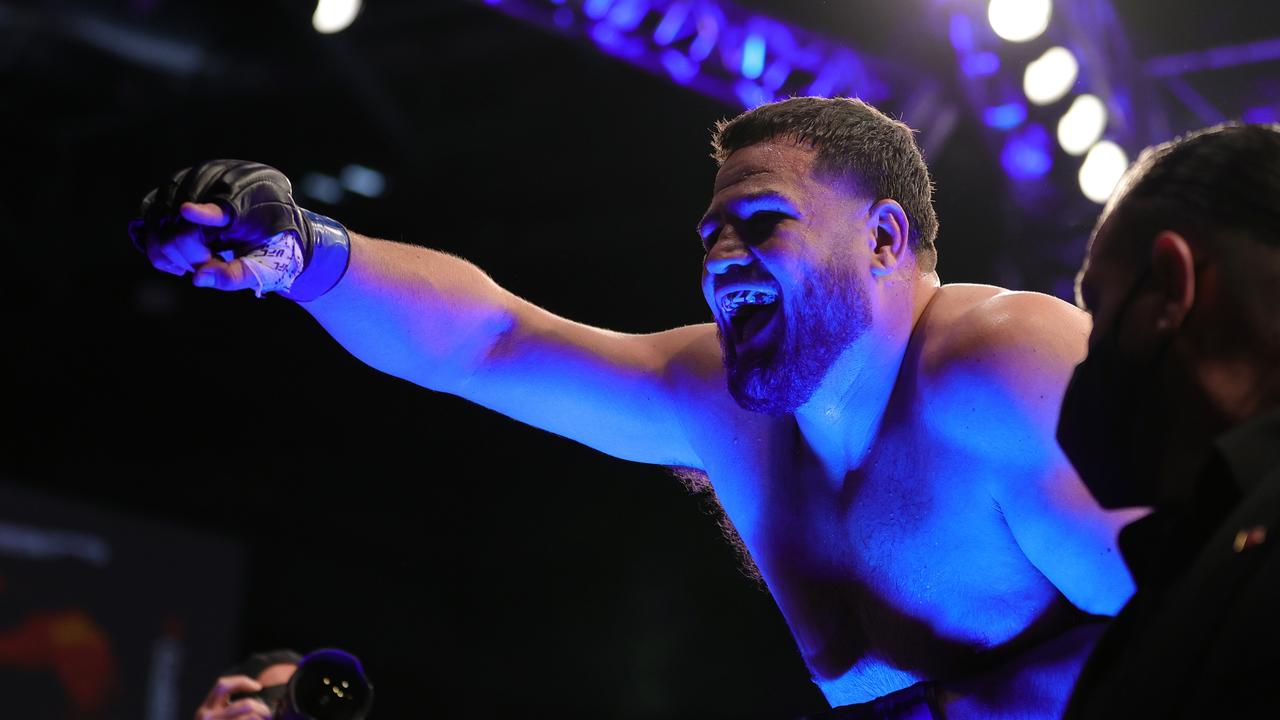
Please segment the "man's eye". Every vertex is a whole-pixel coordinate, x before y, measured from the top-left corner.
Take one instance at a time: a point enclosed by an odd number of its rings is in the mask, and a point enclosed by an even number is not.
[[[753,235],[759,235],[771,233],[778,224],[788,217],[782,213],[778,212],[761,211],[753,214],[745,223],[747,231]]]

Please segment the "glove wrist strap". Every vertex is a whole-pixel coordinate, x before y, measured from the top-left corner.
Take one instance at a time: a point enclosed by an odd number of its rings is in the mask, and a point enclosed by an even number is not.
[[[301,208],[302,215],[309,225],[311,233],[311,252],[303,271],[293,282],[288,291],[281,291],[280,295],[296,302],[308,302],[321,296],[336,286],[346,272],[350,259],[350,238],[346,229],[335,220]]]

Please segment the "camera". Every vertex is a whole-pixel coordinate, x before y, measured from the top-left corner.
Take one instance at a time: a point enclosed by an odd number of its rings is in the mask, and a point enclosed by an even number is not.
[[[358,658],[340,649],[328,648],[314,651],[302,657],[289,681],[285,684],[265,687],[257,693],[242,695],[238,697],[257,697],[273,710],[273,720],[365,720],[373,703],[373,688]]]

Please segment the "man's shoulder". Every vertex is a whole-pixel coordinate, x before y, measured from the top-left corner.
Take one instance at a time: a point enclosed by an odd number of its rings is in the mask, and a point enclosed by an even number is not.
[[[992,286],[943,286],[921,319],[916,331],[916,385],[925,403],[929,424],[950,435],[970,437],[986,428],[990,430],[1002,429],[1005,437],[1021,442],[1046,433],[1051,437],[1062,395],[1073,367],[1084,356],[1090,324],[1087,314],[1052,296],[1031,292],[1010,291]]]
[[[920,320],[916,332],[925,371],[945,371],[956,363],[981,366],[994,371],[1008,371],[1007,363],[1035,365],[1042,356],[1071,356],[1073,366],[1082,356],[1091,320],[1085,312],[1055,297],[1037,292],[1009,290],[993,286],[956,284],[941,287]]]

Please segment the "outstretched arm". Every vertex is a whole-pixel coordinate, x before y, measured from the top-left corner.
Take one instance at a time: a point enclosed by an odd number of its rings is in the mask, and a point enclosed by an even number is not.
[[[223,290],[279,291],[299,301],[347,350],[370,366],[434,390],[455,394],[537,427],[571,438],[617,457],[641,462],[698,468],[702,463],[692,450],[683,420],[690,413],[689,369],[718,365],[718,344],[711,324],[644,335],[611,332],[562,319],[504,290],[471,263],[443,252],[351,234],[328,219],[303,212],[294,204],[286,177],[266,165],[234,160],[215,160],[181,171],[144,200],[142,217],[129,226],[135,241],[157,268],[178,275],[193,274],[193,284]]]
[[[506,291],[469,262],[439,251],[353,235],[351,265],[342,281],[329,293],[303,306],[353,355],[375,368],[423,386],[463,397],[520,421],[579,441],[616,457],[650,463],[699,467],[675,404],[671,369],[691,357],[718,350],[711,325],[691,326],[653,334],[626,334],[595,328],[561,318]]]

